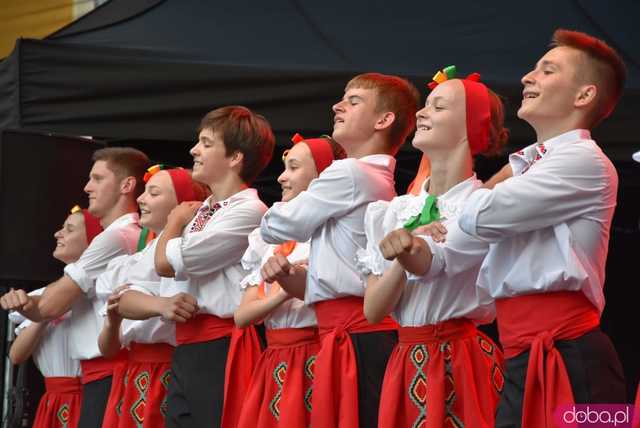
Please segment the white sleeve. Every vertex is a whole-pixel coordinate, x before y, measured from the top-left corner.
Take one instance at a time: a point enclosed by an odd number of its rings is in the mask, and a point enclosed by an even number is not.
[[[368,205],[365,213],[364,228],[366,236],[366,249],[357,249],[356,258],[356,267],[363,278],[371,274],[380,276],[390,267],[391,263],[383,258],[379,248],[379,243],[394,227],[397,221],[395,214],[392,211],[390,202],[385,201],[377,201]]]
[[[98,235],[85,250],[78,260],[65,266],[64,273],[68,276],[86,293],[93,291],[96,277],[106,270],[109,261],[115,257],[128,254],[126,241],[121,236],[117,229],[113,230],[106,230]]]
[[[198,277],[210,274],[238,262],[242,256],[248,245],[248,234],[259,225],[265,207],[260,200],[250,200],[237,206],[211,221],[204,230],[197,232],[191,232],[181,237],[169,240],[166,253],[167,258],[173,269],[177,280],[185,280],[192,276]]]
[[[418,236],[427,243],[433,255],[430,270],[421,276],[412,274],[408,274],[408,280],[414,280],[429,281],[441,275],[452,277],[458,274],[481,264],[489,249],[489,244],[486,242],[468,235],[461,230],[455,219],[444,223],[448,231],[445,242],[441,243],[434,242],[430,237],[424,236]]]
[[[539,229],[566,222],[576,217],[585,217],[598,222],[606,222],[606,213],[615,204],[617,189],[617,176],[615,172],[591,146],[585,143],[575,143],[562,149],[562,153],[551,153],[545,158],[523,175],[512,177],[497,185],[493,190],[479,189],[470,196],[459,219],[459,225],[462,230],[471,235],[490,242],[496,242],[513,235]]]
[[[358,168],[351,162],[337,161],[321,173],[319,177],[311,182],[307,190],[302,192],[286,203],[280,202],[274,204],[267,212],[263,218],[260,227],[263,240],[271,244],[279,244],[289,240],[294,240],[301,242],[309,240],[314,232],[330,218],[340,217],[353,209],[355,205],[355,188],[353,168]]]
[[[266,253],[273,254],[269,252],[271,246],[263,241],[260,235],[260,230],[258,227],[253,231],[252,231],[248,238],[249,245],[241,260],[242,267],[248,273],[241,281],[239,286],[243,289],[252,285],[258,285],[263,280],[260,272]]]

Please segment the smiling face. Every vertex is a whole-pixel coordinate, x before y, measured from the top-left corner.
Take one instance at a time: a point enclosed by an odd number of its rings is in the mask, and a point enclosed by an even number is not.
[[[295,145],[288,152],[284,161],[285,165],[285,169],[278,178],[278,182],[282,185],[282,201],[286,202],[292,199],[304,190],[306,190],[311,181],[317,177],[316,167],[311,152],[307,144],[302,142]]]
[[[146,184],[144,193],[137,199],[140,209],[140,224],[152,230],[157,234],[163,230],[166,224],[168,215],[173,208],[177,206],[177,199],[171,178],[168,172],[164,171],[159,171],[151,177]]]
[[[120,190],[121,181],[109,167],[107,161],[99,160],[94,163],[90,172],[90,177],[84,189],[89,198],[89,205],[88,209],[91,214],[100,219],[104,217],[113,209],[121,195]]]
[[[211,128],[206,128],[199,132],[198,143],[189,151],[194,160],[192,175],[192,179],[204,183],[212,187],[226,176],[232,168],[232,157],[227,157],[226,148],[219,133],[215,133]]]
[[[376,123],[380,120],[384,113],[377,112],[377,92],[375,89],[351,88],[345,92],[342,100],[335,104],[332,108],[335,114],[334,119],[333,138],[348,151],[348,147],[352,147],[370,139],[376,130]]]
[[[568,47],[562,46],[551,49],[539,60],[534,69],[521,79],[524,86],[522,104],[517,113],[518,117],[526,121],[536,129],[546,126],[553,126],[569,117],[575,110],[575,105],[582,87],[578,78],[578,71],[581,60],[581,51]]]
[[[465,94],[464,86],[460,80],[454,79],[439,84],[427,97],[424,107],[416,113],[417,121],[417,129],[413,141],[413,146],[425,153],[433,152],[437,150],[447,150],[460,144],[468,144],[466,133],[466,117]]]
[[[83,213],[79,212],[68,216],[61,229],[57,231],[54,235],[56,239],[56,246],[53,253],[53,257],[67,264],[77,261],[88,246]]]

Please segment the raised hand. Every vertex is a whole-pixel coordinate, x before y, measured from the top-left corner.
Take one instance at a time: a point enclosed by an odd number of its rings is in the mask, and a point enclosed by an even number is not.
[[[202,204],[202,202],[196,201],[189,201],[187,202],[183,202],[178,205],[172,209],[168,217],[167,221],[181,226],[181,227],[185,227],[193,218]]]
[[[35,304],[34,299],[30,296],[22,289],[15,289],[11,288],[9,292],[5,293],[0,299],[0,304],[4,310],[11,311],[25,312],[30,310]]]
[[[434,242],[440,243],[445,242],[447,232],[447,228],[439,221],[435,221],[429,224],[421,226],[413,230],[413,235],[419,235],[430,236]]]
[[[286,257],[280,254],[276,254],[268,259],[262,267],[261,270],[261,274],[264,281],[270,283],[294,274],[295,270],[295,266],[290,263]]]
[[[179,293],[171,297],[167,297],[163,298],[163,302],[161,310],[161,317],[166,320],[184,323],[196,315],[198,311],[198,306],[196,298],[189,294],[185,293]]]

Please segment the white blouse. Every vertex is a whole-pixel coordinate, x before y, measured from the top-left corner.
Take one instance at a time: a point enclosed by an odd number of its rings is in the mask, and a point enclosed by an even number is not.
[[[407,283],[401,297],[392,314],[401,326],[420,326],[433,324],[451,319],[465,317],[480,323],[491,322],[495,316],[494,302],[486,292],[476,287],[476,280],[482,262],[489,248],[486,243],[468,236],[457,227],[457,219],[469,195],[483,184],[473,176],[453,187],[436,199],[442,221],[448,231],[445,243],[435,243],[430,237],[420,236],[427,242],[433,254],[431,269],[422,277],[409,274]],[[425,190],[429,183],[427,178],[419,195],[405,195],[394,198],[391,202],[379,201],[369,205],[365,218],[365,229],[367,236],[367,248],[356,253],[358,269],[365,278],[369,274],[381,275],[392,263],[384,259],[379,249],[379,242],[389,233],[402,227],[411,217],[420,214],[428,194]]]
[[[113,283],[120,285],[126,283],[127,268],[134,258],[127,255],[122,255],[111,260],[108,264],[105,271],[97,277],[95,288],[92,293],[87,293],[86,298],[78,299],[72,306],[72,316],[70,334],[72,357],[81,360],[87,360],[102,356],[98,344],[98,338],[104,322],[103,313],[104,307],[108,293],[103,292]]]
[[[490,250],[480,272],[478,284],[495,298],[500,298],[551,291],[581,291],[601,312],[605,304],[603,288],[611,222],[616,204],[618,179],[615,167],[593,140],[588,130],[573,130],[541,143],[536,143],[509,157],[514,176],[496,185],[493,190],[481,189],[470,197],[459,220],[459,225],[465,232],[490,244]]]
[[[160,290],[161,284],[161,277],[156,273],[154,257],[158,238],[154,238],[142,251],[130,256],[126,262],[115,268],[111,279],[105,276],[97,285],[97,292],[101,300],[105,302],[101,311],[101,315],[106,316],[106,301],[116,288],[124,284],[129,284],[129,289],[142,292],[146,294],[151,294],[148,290]],[[175,346],[175,323],[164,320],[160,317],[155,317],[145,320],[133,320],[123,319],[121,327],[121,342],[124,347],[128,347],[131,342],[144,343],[167,343]],[[119,278],[117,271],[124,268],[123,279]],[[122,284],[113,281],[124,280]]]
[[[32,358],[44,377],[73,377],[80,376],[80,364],[78,360],[71,358],[70,352],[69,339],[70,314],[68,313],[56,320],[49,322],[37,346],[33,351]],[[16,336],[29,326],[34,323],[16,312],[11,312],[8,317],[14,324],[18,324],[15,330]],[[37,295],[41,294],[44,289],[40,289],[28,294]]]
[[[310,183],[309,188],[287,202],[277,202],[267,211],[260,226],[262,237],[266,243],[277,244],[290,240],[301,242],[310,241],[310,251],[305,296],[306,304],[348,296],[363,296],[365,289],[354,261],[354,255],[358,249],[365,247],[364,217],[367,204],[379,200],[389,200],[395,196],[394,179],[395,159],[387,155],[378,154],[363,157],[359,159],[351,158],[335,161]]]
[[[317,322],[314,310],[306,305],[301,299],[291,298],[280,305],[263,320],[267,329],[298,328],[316,326]],[[249,247],[246,251],[241,261],[244,269],[251,272],[240,283],[242,290],[247,287],[260,285],[263,279],[260,270],[264,263],[272,256],[276,245],[264,243],[260,235],[260,229],[256,228],[249,236]],[[297,243],[293,251],[287,258],[292,263],[309,260],[309,242]],[[266,283],[265,288],[268,295],[271,284]]]
[[[78,261],[67,265],[64,271],[86,294],[73,303],[69,337],[72,357],[81,360],[87,360],[100,356],[97,339],[102,327],[103,321],[100,312],[105,302],[96,295],[96,288],[99,281],[113,281],[123,283],[124,277],[120,269],[113,273],[106,273],[128,260],[128,255],[135,252],[140,232],[138,222],[139,218],[137,213],[129,213],[118,218],[96,237],[82,255]],[[121,278],[111,278],[119,274]],[[105,278],[99,278],[104,274]]]

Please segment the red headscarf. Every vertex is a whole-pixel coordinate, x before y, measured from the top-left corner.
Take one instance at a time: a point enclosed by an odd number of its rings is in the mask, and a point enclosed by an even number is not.
[[[310,149],[316,168],[318,176],[325,169],[335,160],[332,147],[328,140],[324,138],[306,139],[298,133],[296,133],[291,140],[295,145],[301,142],[306,144]]]
[[[152,176],[162,170],[166,171],[170,176],[176,196],[177,202],[179,204],[186,201],[193,201],[197,199],[193,186],[193,181],[191,176],[187,170],[182,168],[169,168],[162,164],[158,164],[149,168],[145,174],[143,179],[146,184]]]
[[[77,212],[81,211],[84,218],[85,230],[87,242],[88,246],[95,237],[103,231],[103,229],[98,218],[89,213],[88,209],[82,209],[77,205],[71,209],[70,213],[73,214]]]

